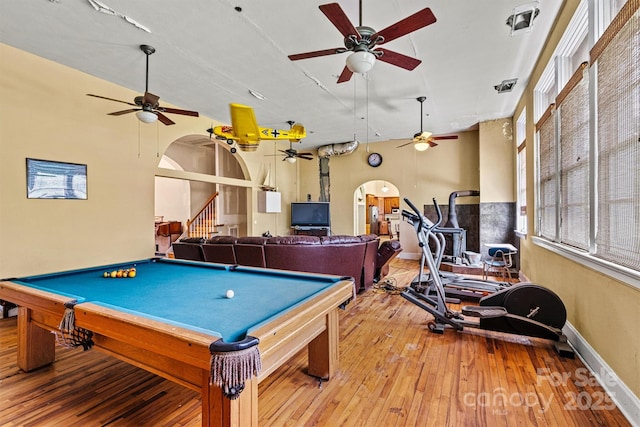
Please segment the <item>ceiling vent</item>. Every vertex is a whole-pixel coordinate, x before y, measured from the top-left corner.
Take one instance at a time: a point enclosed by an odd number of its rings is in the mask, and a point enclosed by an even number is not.
[[[517,81],[517,78],[514,79],[504,80],[498,85],[494,86],[495,89],[498,93],[511,92]]]
[[[511,29],[511,35],[527,32],[531,31],[534,19],[537,17],[540,11],[537,7],[538,2],[532,2],[514,8],[512,14],[507,18],[506,23]]]

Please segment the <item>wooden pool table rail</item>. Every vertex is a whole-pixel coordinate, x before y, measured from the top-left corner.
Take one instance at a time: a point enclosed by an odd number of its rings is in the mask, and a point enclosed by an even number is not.
[[[95,347],[120,359],[199,392],[202,397],[202,422],[203,426],[218,425],[257,425],[257,410],[258,383],[303,348],[308,346],[309,374],[328,380],[338,368],[339,360],[338,331],[338,307],[353,297],[353,281],[344,280],[285,313],[247,332],[258,338],[263,368],[258,377],[246,382],[245,389],[235,401],[223,397],[220,387],[210,384],[210,356],[209,345],[219,337],[91,303],[80,303],[75,306],[76,326],[92,331]],[[57,331],[65,310],[65,303],[74,299],[8,281],[0,282],[0,298],[19,305],[18,326],[18,366],[25,371],[30,371],[51,363],[55,360],[55,336],[50,331]]]

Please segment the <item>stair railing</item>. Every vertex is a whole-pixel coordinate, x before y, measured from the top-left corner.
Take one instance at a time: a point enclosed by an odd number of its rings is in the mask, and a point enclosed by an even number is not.
[[[198,237],[209,238],[218,232],[217,228],[224,224],[217,224],[217,215],[215,205],[215,200],[220,193],[215,192],[204,204],[197,214],[193,218],[187,221],[186,233],[188,237]]]

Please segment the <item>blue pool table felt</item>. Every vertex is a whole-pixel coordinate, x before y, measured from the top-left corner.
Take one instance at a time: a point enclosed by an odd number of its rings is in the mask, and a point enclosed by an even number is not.
[[[218,266],[167,261],[144,260],[137,262],[23,278],[15,281],[38,289],[68,296],[79,303],[90,302],[199,331],[222,337],[227,342],[243,339],[247,331],[297,305],[334,284],[338,279],[333,280],[302,274],[285,274],[239,269],[235,270]],[[103,272],[129,268],[135,266],[137,273],[135,278],[103,278]],[[236,295],[232,298],[226,298],[225,293],[230,288]]]

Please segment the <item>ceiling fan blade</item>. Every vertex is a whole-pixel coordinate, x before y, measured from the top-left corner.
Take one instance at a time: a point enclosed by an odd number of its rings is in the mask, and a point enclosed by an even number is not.
[[[345,37],[352,35],[357,37],[358,41],[361,39],[361,35],[351,22],[338,3],[329,3],[331,4],[320,5],[319,8],[340,32]]]
[[[381,48],[378,48],[376,50],[384,53],[378,57],[378,60],[391,64],[410,71],[416,68],[422,61],[396,52]]]
[[[162,122],[163,124],[168,125],[172,125],[176,123],[161,113],[156,111],[154,111],[154,115],[155,114],[158,116],[158,120]]]
[[[446,135],[444,136],[432,136],[431,139],[434,140],[447,140],[458,139],[458,135]]]
[[[322,50],[303,53],[290,55],[289,54],[288,58],[293,61],[311,58],[330,55],[334,54],[341,53],[346,50],[343,48],[334,48]]]
[[[436,22],[436,19],[430,8],[426,8],[388,27],[371,36],[371,40],[375,40],[377,36],[382,36],[385,40],[381,43],[386,43],[393,40]]]
[[[199,113],[195,111],[193,111],[178,109],[162,107],[157,109],[165,113],[178,114],[196,117],[199,117]]]
[[[299,155],[296,157],[307,160],[311,160],[314,158],[310,157],[308,157]]]
[[[400,148],[414,143],[413,142],[412,140],[410,141],[409,141],[406,143],[398,146],[395,148]]]
[[[142,100],[143,104],[150,104],[154,107],[158,105],[158,100],[159,102],[160,97],[149,92],[145,92],[145,93]]]
[[[345,66],[337,81],[337,83],[341,83],[349,81],[351,79],[353,72],[350,70],[349,70],[347,66]]]
[[[137,109],[131,109],[119,111],[108,113],[108,115],[118,116],[129,113],[138,111],[142,110],[139,108],[135,108]]]
[[[428,143],[430,147],[435,147],[439,145],[431,140],[429,141],[428,142]]]
[[[136,104],[128,102],[115,99],[98,95],[90,94],[85,94],[88,96],[94,97],[107,100],[123,103],[128,105],[137,106]]]

